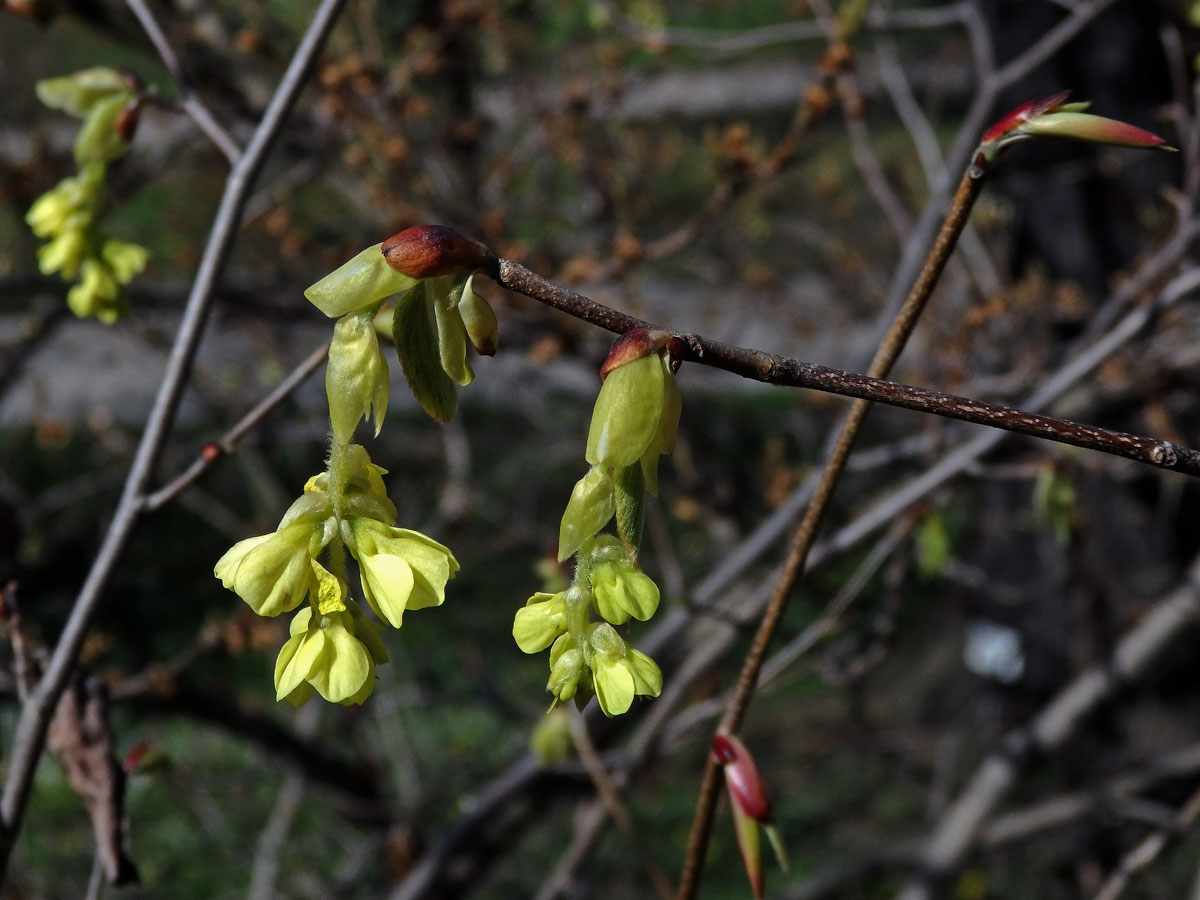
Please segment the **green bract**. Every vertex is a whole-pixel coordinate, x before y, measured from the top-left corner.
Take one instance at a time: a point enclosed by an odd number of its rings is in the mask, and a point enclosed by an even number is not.
[[[473,290],[473,274],[464,284],[458,304],[458,311],[469,338],[476,351],[482,356],[493,356],[498,348],[498,324],[496,316],[487,300]]]
[[[593,466],[583,478],[576,483],[560,524],[558,558],[560,562],[574,554],[586,540],[597,533],[612,517],[616,508],[611,471],[606,466]]]
[[[663,367],[656,352],[613,369],[604,382],[594,408],[587,442],[586,459],[592,465],[605,465],[615,468],[627,466],[639,460],[655,439],[662,419],[664,388]]]
[[[365,249],[337,269],[305,290],[305,297],[315,306],[329,317],[338,317],[350,312],[367,308],[391,295],[406,291],[419,282],[388,267],[381,251],[381,244],[375,244]]]
[[[376,436],[381,429],[387,407],[389,388],[388,367],[381,351],[372,322],[374,312],[368,309],[344,315],[336,322],[326,370],[326,389],[332,429],[336,438],[343,443],[349,443],[360,419],[373,416]]]
[[[457,406],[457,397],[455,384],[443,368],[439,345],[435,313],[428,298],[425,282],[421,282],[398,300],[393,321],[393,338],[405,377],[414,396],[426,412],[437,421],[445,423],[453,419]]]
[[[449,286],[443,278],[428,279],[428,297],[435,315],[439,355],[443,371],[460,386],[467,386],[474,380],[474,374],[467,357],[467,333],[459,311],[456,297],[452,296]]]
[[[132,95],[133,91],[128,80],[113,68],[96,67],[78,71],[70,75],[41,80],[36,85],[37,96],[44,105],[62,111],[82,119],[92,113],[98,103],[116,96]]]

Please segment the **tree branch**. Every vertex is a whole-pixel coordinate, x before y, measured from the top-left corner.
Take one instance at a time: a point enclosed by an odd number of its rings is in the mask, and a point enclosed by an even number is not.
[[[4,877],[26,805],[35,769],[42,753],[50,717],[71,673],[109,578],[132,533],[144,503],[144,493],[175,414],[207,316],[211,295],[237,232],[245,199],[272,145],[306,80],[310,67],[346,0],[322,0],[243,155],[230,171],[162,381],[115,512],[93,565],[75,602],[44,676],[19,716],[8,765],[8,772],[0,802],[0,883]]]

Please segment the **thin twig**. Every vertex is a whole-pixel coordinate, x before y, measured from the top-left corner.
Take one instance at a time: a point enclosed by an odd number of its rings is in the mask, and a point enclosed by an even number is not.
[[[1176,838],[1190,828],[1200,814],[1200,790],[1196,790],[1184,803],[1167,827],[1161,828],[1148,835],[1123,857],[1095,896],[1094,900],[1117,900],[1133,876],[1150,865],[1168,844],[1172,838]]]
[[[322,0],[244,153],[231,169],[156,398],[115,512],[96,557],[70,613],[46,671],[30,701],[23,706],[14,737],[0,810],[0,883],[4,877],[27,802],[33,774],[42,753],[49,720],[74,665],[109,578],[131,534],[143,506],[145,488],[150,479],[190,373],[191,364],[200,341],[213,290],[238,230],[243,204],[273,142],[306,81],[310,67],[346,0]]]
[[[302,384],[326,360],[329,343],[324,342],[294,368],[288,376],[219,438],[204,447],[189,467],[161,488],[146,496],[142,509],[146,513],[159,509],[200,478],[202,474],[224,455],[233,453],[239,441]]]
[[[717,728],[721,732],[737,732],[754,691],[771,640],[785,610],[788,596],[803,570],[825,512],[870,406],[869,400],[856,400],[838,431],[814,495],[793,537],[783,570],[739,674],[735,691]],[[874,378],[886,375],[904,347],[951,254],[982,185],[983,172],[971,168],[964,174],[949,212],[922,268],[892,325],[882,339],[867,373]],[[712,754],[708,755],[678,892],[679,900],[689,900],[696,894],[719,790],[718,767]]]
[[[139,21],[165,66],[174,78],[180,93],[179,105],[196,123],[201,130],[225,157],[231,166],[236,165],[241,154],[241,150],[196,94],[192,80],[184,69],[160,26],[143,0],[126,0],[127,5]]]
[[[910,882],[897,896],[902,900],[929,900],[934,883],[950,875],[974,843],[986,819],[1016,783],[1020,771],[1033,755],[1047,753],[1061,747],[1083,720],[1119,688],[1137,680],[1188,626],[1200,621],[1200,562],[1194,562],[1183,585],[1161,600],[1117,642],[1112,659],[1084,671],[1054,697],[1025,728],[1008,734],[1001,747],[982,762],[956,801],[949,806],[921,850],[919,861],[921,877]]]

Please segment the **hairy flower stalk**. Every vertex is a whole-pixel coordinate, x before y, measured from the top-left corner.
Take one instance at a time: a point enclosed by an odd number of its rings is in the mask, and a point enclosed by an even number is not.
[[[515,615],[512,636],[526,654],[550,649],[550,675],[547,685],[556,702],[574,699],[580,704],[594,694],[605,716],[628,712],[636,696],[656,697],[662,690],[662,673],[652,659],[629,645],[616,629],[633,618],[643,621],[653,616],[660,602],[659,588],[637,565],[644,492],[657,493],[657,457],[673,450],[681,405],[673,374],[677,366],[670,355],[671,334],[639,328],[619,338],[600,372],[604,381],[593,412],[585,456],[592,467],[574,487],[560,526],[559,561],[576,555],[575,575],[569,587],[557,593],[536,593]],[[601,532],[615,518],[617,535]]]

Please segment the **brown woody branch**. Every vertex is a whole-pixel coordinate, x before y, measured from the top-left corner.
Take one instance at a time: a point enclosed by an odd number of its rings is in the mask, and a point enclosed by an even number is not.
[[[685,359],[768,384],[812,389],[942,416],[1102,452],[1190,475],[1200,476],[1200,452],[1167,441],[1124,433],[899,383],[891,382],[774,354],[721,343],[690,333],[679,333],[686,346]],[[495,277],[498,284],[617,334],[636,328],[659,327],[604,305],[542,277],[511,260],[501,259]]]

